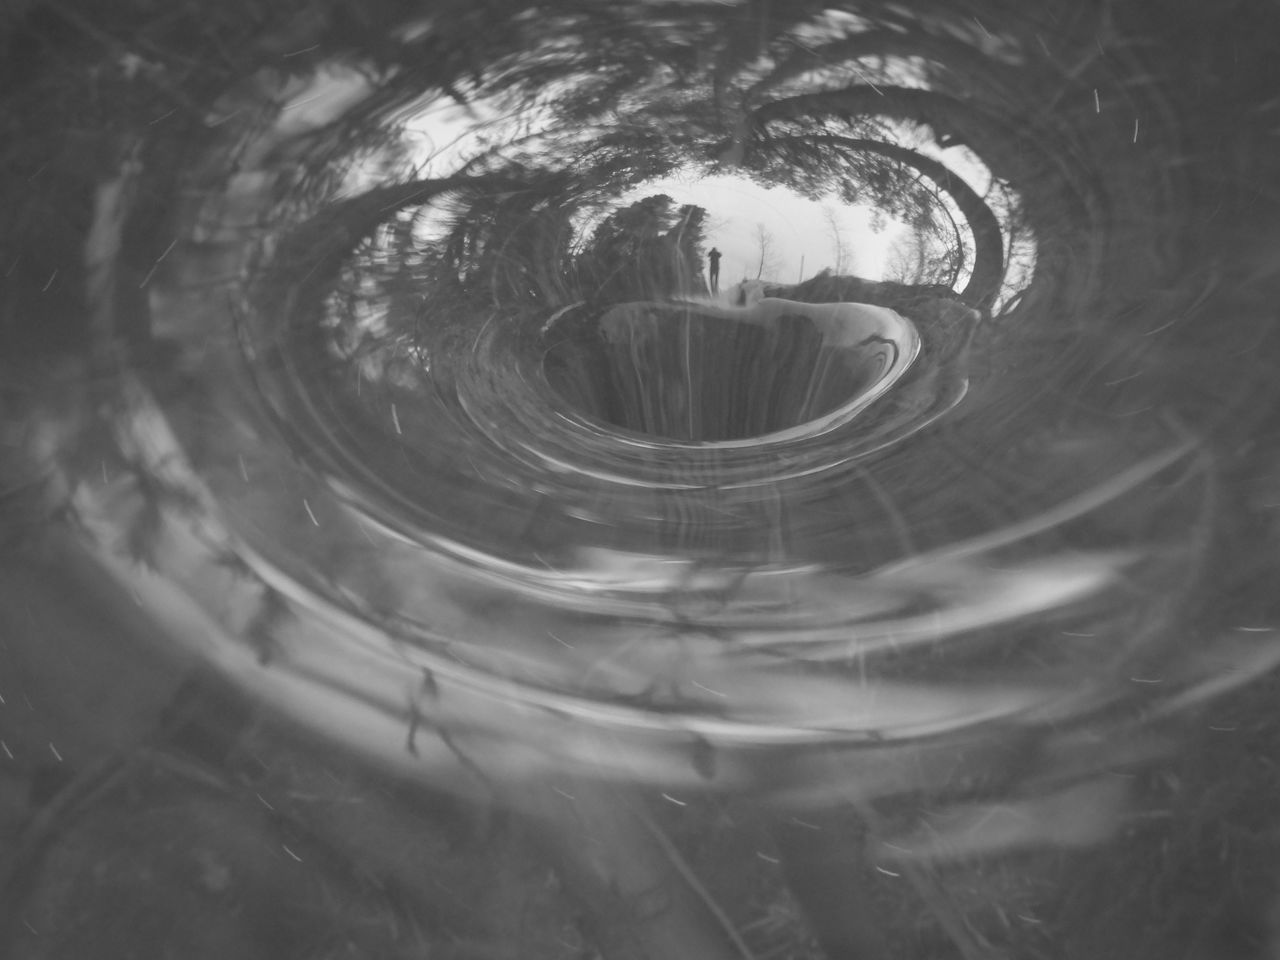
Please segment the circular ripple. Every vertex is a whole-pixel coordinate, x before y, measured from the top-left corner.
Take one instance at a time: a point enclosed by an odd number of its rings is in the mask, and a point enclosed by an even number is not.
[[[213,101],[185,171],[170,185],[177,238],[146,273],[146,305],[120,297],[137,267],[126,242],[144,214],[128,199],[159,187],[132,153],[100,188],[86,266],[95,358],[111,379],[101,408],[113,440],[91,454],[55,413],[28,451],[55,470],[90,553],[169,626],[175,644],[213,662],[267,702],[367,754],[465,790],[475,775],[518,780],[557,770],[805,803],[947,786],[959,743],[981,771],[999,731],[1054,738],[1109,711],[1133,709],[1155,722],[1272,666],[1276,654],[1211,622],[1212,656],[1185,631],[1212,547],[1223,451],[1239,440],[1265,384],[1246,377],[1209,401],[1194,390],[1217,381],[1259,317],[1190,233],[1219,164],[1205,127],[1188,128],[1169,105],[1168,78],[1119,39],[1099,52],[1099,23],[1046,8],[1011,16],[997,30],[970,16],[870,4],[843,12],[802,6],[755,21],[730,5],[684,5],[502,16],[485,47],[439,61],[435,21],[397,20],[377,49],[339,50],[330,37],[288,76],[267,67]],[[631,196],[678,171],[698,182],[719,175],[871,207],[902,229],[919,268],[891,283],[824,273],[800,283],[742,283],[718,298],[705,288],[692,209]],[[1134,686],[1149,664],[1160,664],[1160,686]]]

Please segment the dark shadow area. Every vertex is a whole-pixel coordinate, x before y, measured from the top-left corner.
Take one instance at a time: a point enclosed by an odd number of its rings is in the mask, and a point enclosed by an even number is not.
[[[691,441],[723,441],[758,437],[804,425],[852,402],[899,366],[905,346],[870,332],[850,343],[832,342],[796,302],[774,308],[775,315],[736,316],[725,311],[703,313],[695,306],[638,303],[618,306],[603,312],[587,329],[550,347],[544,363],[550,383],[575,410],[625,429],[664,438]]]

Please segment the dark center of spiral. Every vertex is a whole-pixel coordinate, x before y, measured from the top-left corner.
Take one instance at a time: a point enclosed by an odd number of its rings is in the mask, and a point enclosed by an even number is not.
[[[602,309],[587,319],[565,324],[564,334],[551,337],[543,365],[550,385],[575,411],[614,426],[652,436],[683,441],[717,442],[743,440],[783,432],[819,419],[859,400],[909,360],[913,331],[891,312],[856,304],[806,304],[768,298],[749,307],[729,308],[708,304],[628,303]]]

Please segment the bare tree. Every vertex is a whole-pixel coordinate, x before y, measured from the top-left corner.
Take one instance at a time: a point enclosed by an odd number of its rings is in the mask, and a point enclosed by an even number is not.
[[[884,279],[905,284],[954,286],[964,263],[965,255],[963,243],[956,230],[947,231],[936,229],[915,229],[907,232],[893,243],[887,257]]]
[[[771,274],[776,273],[778,266],[778,259],[775,238],[763,223],[756,223],[756,239],[759,253],[758,266],[756,280],[762,279],[766,271]]]
[[[829,206],[824,206],[822,211],[831,239],[834,256],[833,272],[837,275],[844,275],[850,266],[850,251],[845,239],[839,220],[833,208]]]

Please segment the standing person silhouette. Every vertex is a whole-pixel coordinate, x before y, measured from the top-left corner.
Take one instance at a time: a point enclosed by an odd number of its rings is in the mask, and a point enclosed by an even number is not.
[[[709,268],[709,275],[710,289],[713,294],[718,293],[718,289],[721,253],[714,247],[708,252]]]

